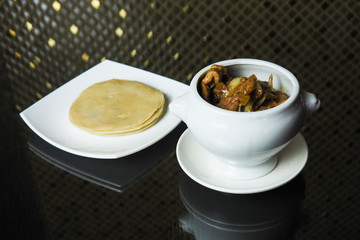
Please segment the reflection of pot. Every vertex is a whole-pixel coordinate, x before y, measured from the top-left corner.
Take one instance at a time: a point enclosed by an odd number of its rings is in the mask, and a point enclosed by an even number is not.
[[[188,212],[188,213],[180,218],[180,224],[184,231],[191,233],[197,240],[226,239],[290,239],[294,232],[299,214],[299,210],[305,191],[305,183],[300,175],[287,184],[274,190],[262,193],[241,195],[218,192],[199,185],[187,176],[184,173],[180,179],[179,188],[181,198]]]
[[[210,104],[203,99],[198,92],[197,86],[200,79],[211,66],[208,66],[199,71],[193,78],[187,93],[171,102],[169,106],[170,111],[182,119],[187,125],[197,142],[210,152],[216,155],[220,161],[219,166],[233,166],[234,168],[257,167],[258,171],[248,178],[256,178],[264,175],[271,171],[276,164],[276,160],[274,156],[288,144],[295,136],[299,131],[306,116],[317,110],[321,104],[314,94],[300,91],[299,83],[295,76],[290,72],[282,67],[273,63],[254,59],[234,59],[216,63],[216,64],[226,66],[230,75],[235,76],[243,76],[247,77],[254,73],[259,80],[267,80],[272,73],[274,88],[287,92],[290,96],[288,100],[278,106],[268,110],[257,112],[236,112],[222,109]],[[259,166],[266,163],[267,167]],[[235,170],[234,178],[237,175]]]

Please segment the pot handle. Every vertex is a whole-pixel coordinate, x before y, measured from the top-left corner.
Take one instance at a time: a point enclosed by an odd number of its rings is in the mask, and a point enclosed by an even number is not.
[[[187,121],[187,111],[188,105],[187,107],[188,96],[188,92],[184,94],[178,97],[177,97],[170,102],[169,107],[170,112],[177,116],[178,117],[183,121],[186,123]]]
[[[303,91],[301,91],[301,94],[303,101],[306,114],[306,117],[310,116],[313,113],[319,109],[320,105],[320,101],[315,95],[315,94],[309,92]]]

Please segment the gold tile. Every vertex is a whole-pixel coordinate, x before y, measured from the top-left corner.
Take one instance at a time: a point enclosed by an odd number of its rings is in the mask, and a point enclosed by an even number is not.
[[[60,11],[61,7],[61,5],[58,1],[54,1],[52,4],[53,9],[56,11]]]
[[[209,37],[209,36],[208,32],[207,34],[203,36],[203,41],[206,41],[204,42],[208,41]]]
[[[150,39],[151,39],[153,35],[153,31],[149,31],[147,35],[147,38]]]
[[[72,24],[69,29],[72,34],[76,35],[77,34],[79,30],[77,26],[74,24]]]
[[[18,58],[22,58],[22,56],[19,52],[15,51],[15,56]]]
[[[174,60],[178,60],[180,55],[179,54],[178,52],[174,54],[174,57],[173,55]]]
[[[144,62],[144,66],[147,67],[149,64],[149,60],[148,59]]]
[[[16,35],[16,33],[13,29],[9,28],[8,31],[11,36],[15,37]]]
[[[29,32],[30,31],[33,29],[33,25],[28,21],[26,22],[26,26]]]
[[[98,0],[92,0],[91,3],[91,4],[94,9],[98,9],[100,6],[100,1]]]
[[[204,63],[207,63],[209,60],[209,56],[206,56],[202,59]]]
[[[191,74],[190,72],[187,76],[187,81],[191,81],[191,80],[193,76],[192,72]]]
[[[15,107],[16,110],[20,112],[22,111],[22,107],[20,105],[16,104]]]
[[[157,4],[155,0],[154,2],[150,3],[150,8],[155,9],[156,8],[156,4]]]
[[[37,91],[36,96],[39,100],[40,99],[43,97],[42,94],[41,94],[38,92]]]
[[[105,61],[106,59],[105,55],[104,57],[102,57],[100,61]]]
[[[34,69],[37,67],[35,66],[41,63],[41,59],[37,56],[35,56],[32,61],[29,62],[29,66],[33,69]]]
[[[135,57],[135,56],[137,53],[136,49],[133,49],[131,52],[131,57]]]
[[[36,64],[36,65],[41,63],[41,59],[37,56],[35,56],[33,60],[34,64]]]
[[[33,62],[29,62],[29,66],[33,69],[37,68],[36,67],[36,66]]]
[[[119,12],[119,16],[124,19],[126,18],[127,14],[126,10],[125,9],[121,9]]]
[[[50,89],[52,88],[52,84],[50,82],[46,81],[46,86],[49,90]]]
[[[123,29],[119,27],[117,29],[116,27],[115,33],[118,37],[122,37],[124,33]]]
[[[50,47],[54,47],[56,45],[56,41],[52,38],[50,37],[48,40],[48,44]]]
[[[170,44],[172,40],[172,36],[170,36],[166,39],[166,43],[169,44]]]
[[[189,5],[187,4],[182,8],[184,9],[182,9],[185,14],[189,9]]]
[[[83,53],[81,57],[84,62],[88,62],[90,57],[87,53]]]

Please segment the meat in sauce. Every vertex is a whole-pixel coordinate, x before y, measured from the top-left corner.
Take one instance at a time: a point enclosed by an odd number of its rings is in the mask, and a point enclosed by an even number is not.
[[[273,77],[271,74],[268,81],[260,81],[254,74],[247,78],[245,77],[235,77],[228,75],[226,67],[218,65],[212,65],[200,81],[199,87],[198,87],[200,95],[207,101],[212,104],[221,108],[233,111],[247,112],[258,111],[269,109],[279,105],[288,99],[290,97],[285,93],[273,88]]]

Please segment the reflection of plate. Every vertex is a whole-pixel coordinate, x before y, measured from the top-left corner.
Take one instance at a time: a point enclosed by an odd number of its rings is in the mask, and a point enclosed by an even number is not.
[[[165,94],[168,104],[174,98],[183,94],[187,91],[188,86],[168,78],[139,69],[111,61],[105,60],[62,86],[46,96],[22,112],[20,114],[27,125],[39,136],[51,144],[65,151],[78,155],[95,158],[116,158],[125,156],[134,153],[151,145],[161,139],[176,127],[181,122],[178,118],[166,111],[160,120],[153,126],[145,131],[139,133],[121,136],[99,136],[88,133],[77,128],[71,124],[68,118],[68,113],[72,103],[84,89],[97,82],[108,80],[114,78],[140,81],[161,91]]]
[[[40,157],[50,163],[59,168],[85,180],[116,191],[121,192],[125,191],[137,181],[146,173],[168,158],[170,154],[174,149],[181,134],[186,128],[185,124],[180,124],[176,128],[163,138],[157,142],[145,149],[124,157],[118,160],[110,159],[103,159],[89,158],[72,154],[55,147],[34,134],[29,139],[28,143],[31,150]]]
[[[249,180],[238,180],[230,178],[222,174],[220,169],[215,169],[211,167],[211,160],[213,156],[195,141],[189,130],[186,130],[179,139],[176,150],[178,161],[185,173],[195,181],[206,187],[219,191],[230,193],[253,193],[266,191],[280,186],[286,183],[295,177],[302,170],[306,163],[308,155],[308,150],[306,142],[303,136],[299,133],[287,147],[278,154],[278,164],[270,173],[260,178]]]

